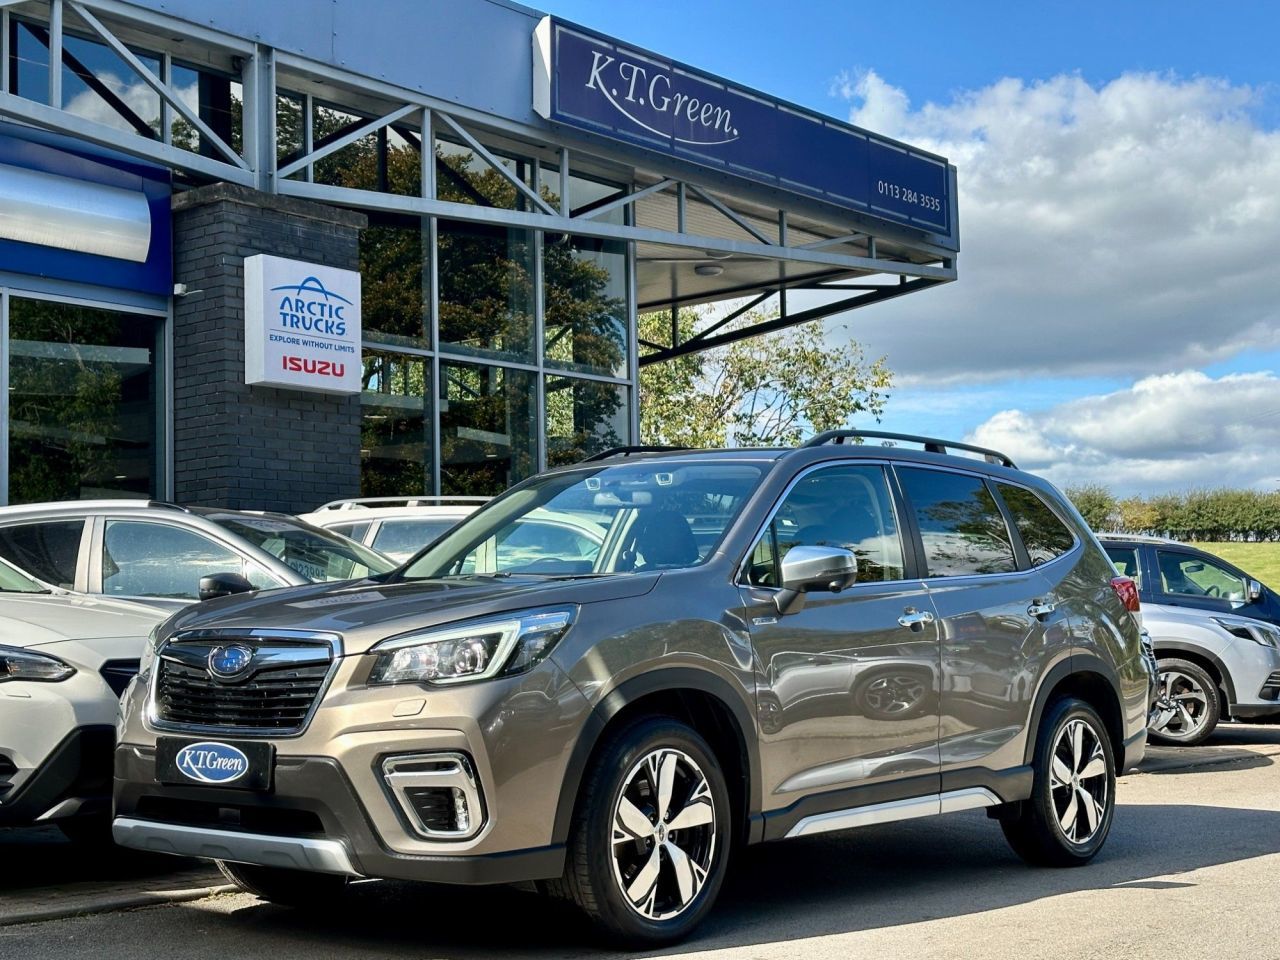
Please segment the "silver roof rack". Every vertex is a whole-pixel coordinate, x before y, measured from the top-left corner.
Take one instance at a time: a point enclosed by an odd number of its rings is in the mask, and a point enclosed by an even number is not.
[[[341,499],[329,502],[319,507],[315,512],[345,510],[357,510],[375,507],[403,506],[407,507],[424,506],[464,505],[485,503],[492,498],[480,496],[414,496],[410,497],[381,497]]]

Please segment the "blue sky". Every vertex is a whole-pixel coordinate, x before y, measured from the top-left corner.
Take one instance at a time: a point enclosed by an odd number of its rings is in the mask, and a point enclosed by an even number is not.
[[[1102,482],[1126,493],[1229,484],[1274,489],[1280,481],[1280,274],[1273,262],[1280,243],[1280,121],[1280,3],[919,2],[886,6],[874,14],[856,4],[648,0],[644,4],[546,0],[544,10],[711,72],[949,156],[959,169],[961,245],[958,282],[843,318],[869,354],[885,354],[898,380],[882,426],[902,431],[971,438],[1001,446],[1059,483]]]

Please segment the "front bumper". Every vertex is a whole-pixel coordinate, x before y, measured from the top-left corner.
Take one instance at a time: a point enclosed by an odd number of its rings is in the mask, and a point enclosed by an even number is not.
[[[125,745],[117,748],[114,837],[119,845],[143,850],[353,876],[463,884],[499,884],[560,877],[564,868],[563,844],[481,854],[411,854],[391,849],[380,836],[357,792],[337,762],[327,757],[278,757],[273,791],[259,792],[203,786],[159,785],[155,779],[155,749]]]
[[[114,741],[114,727],[106,725],[91,725],[74,729],[18,783],[0,793],[0,826],[18,826],[40,821],[55,821],[74,816],[105,814],[110,810],[111,788],[111,752]]]

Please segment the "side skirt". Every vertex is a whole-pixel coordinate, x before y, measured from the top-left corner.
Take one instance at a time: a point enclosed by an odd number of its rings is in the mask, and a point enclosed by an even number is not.
[[[970,787],[921,797],[898,800],[807,816],[796,823],[784,837],[789,838],[964,811],[998,806],[1005,801],[985,787]]]

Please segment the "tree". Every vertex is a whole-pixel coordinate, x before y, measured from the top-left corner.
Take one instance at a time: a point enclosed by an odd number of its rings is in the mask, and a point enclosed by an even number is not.
[[[641,442],[697,447],[794,445],[811,433],[853,425],[859,415],[879,421],[893,378],[882,357],[868,363],[859,344],[850,339],[834,347],[819,323],[810,323],[700,353],[691,354],[642,367],[640,379]],[[640,316],[639,339],[654,343],[671,343],[671,316],[665,313]],[[697,310],[685,309],[676,317],[682,341],[708,322]],[[775,314],[752,310],[723,329],[732,330],[774,318]]]
[[[1096,531],[1108,531],[1114,529],[1118,520],[1119,506],[1116,499],[1106,487],[1096,484],[1068,487],[1065,492],[1090,527]]]

